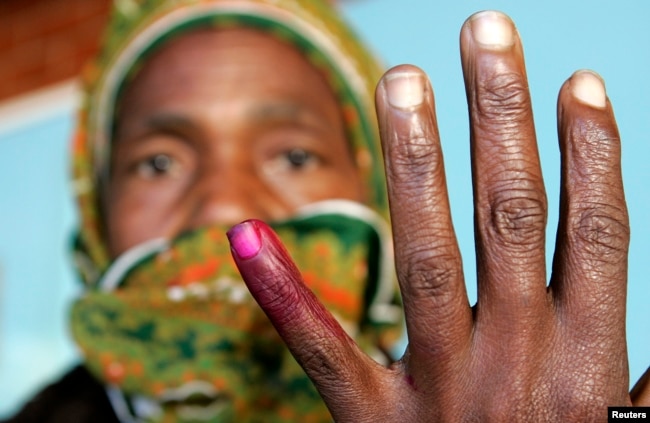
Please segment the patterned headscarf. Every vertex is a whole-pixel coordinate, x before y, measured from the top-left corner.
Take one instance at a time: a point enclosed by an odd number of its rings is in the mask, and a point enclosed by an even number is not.
[[[155,401],[174,403],[179,383],[197,392],[217,390],[228,394],[229,404],[216,421],[329,421],[329,415],[312,387],[244,288],[232,262],[222,228],[210,227],[181,235],[177,240],[150,240],[112,261],[107,248],[99,196],[108,177],[115,107],[122,90],[150,54],[173,37],[196,28],[252,27],[295,46],[323,75],[337,97],[358,169],[371,194],[366,206],[335,201],[309,207],[290,220],[273,224],[301,269],[306,282],[368,353],[384,350],[398,335],[402,325],[396,312],[390,243],[387,239],[387,204],[374,107],[374,88],[383,70],[327,1],[316,0],[117,0],[102,51],[83,74],[85,93],[73,146],[74,189],[78,199],[80,226],[75,245],[75,261],[86,290],[72,309],[72,331],[90,370],[108,385],[112,397],[125,398],[123,408],[138,415],[138,399],[143,399],[153,421],[193,421],[192,411],[182,419]]]
[[[81,220],[77,251],[84,255],[78,258],[85,283],[93,285],[107,268],[110,262],[99,205],[100,181],[107,176],[115,105],[121,89],[134,74],[134,70],[153,49],[179,33],[202,26],[221,27],[244,25],[267,31],[272,35],[294,44],[325,76],[337,95],[345,121],[349,139],[354,148],[356,162],[369,187],[372,197],[367,205],[384,217],[388,216],[384,179],[374,106],[374,89],[382,73],[382,68],[373,56],[329,4],[320,0],[116,0],[116,5],[101,51],[96,60],[86,67],[82,75],[85,93],[73,144],[73,185],[77,198]]]

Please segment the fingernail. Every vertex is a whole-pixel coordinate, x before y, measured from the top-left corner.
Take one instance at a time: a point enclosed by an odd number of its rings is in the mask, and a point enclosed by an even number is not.
[[[407,71],[399,71],[387,74],[384,78],[384,84],[387,97],[390,104],[394,107],[402,109],[408,109],[419,106],[424,100],[424,88],[425,86],[423,76],[419,73]]]
[[[571,89],[573,94],[577,99],[586,104],[594,107],[603,108],[606,106],[607,98],[604,84],[602,78],[594,72],[587,70],[581,70],[576,72],[575,72],[571,79]]]
[[[511,47],[515,41],[515,28],[511,19],[503,13],[495,11],[483,11],[472,15],[469,19],[470,27],[473,39],[484,48],[492,50],[505,50]]]
[[[254,257],[259,251],[261,247],[261,240],[260,233],[254,221],[250,220],[241,223],[231,228],[227,233],[228,238],[232,249],[240,259],[248,259]]]

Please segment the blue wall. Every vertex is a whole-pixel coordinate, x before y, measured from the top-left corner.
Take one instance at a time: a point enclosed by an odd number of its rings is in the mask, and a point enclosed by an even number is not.
[[[28,125],[6,132],[0,132],[0,399],[0,417],[33,393],[37,386],[54,377],[74,359],[75,352],[69,340],[65,323],[66,307],[76,288],[70,269],[67,248],[73,225],[73,208],[68,192],[67,142],[72,126],[72,110],[61,110]]]

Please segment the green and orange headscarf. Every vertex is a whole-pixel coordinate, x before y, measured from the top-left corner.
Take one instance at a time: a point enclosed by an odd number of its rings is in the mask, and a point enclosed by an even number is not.
[[[338,99],[356,162],[371,194],[367,205],[333,200],[307,207],[287,222],[271,222],[295,259],[307,283],[365,350],[372,354],[385,349],[400,335],[401,317],[395,303],[391,250],[387,228],[387,205],[374,106],[374,88],[383,70],[327,1],[314,0],[118,0],[100,55],[83,73],[85,94],[73,146],[74,187],[79,205],[80,226],[75,246],[75,259],[86,290],[72,309],[72,331],[91,372],[107,384],[111,399],[121,415],[141,417],[144,421],[235,421],[239,422],[330,421],[329,414],[306,376],[296,364],[244,286],[231,259],[223,227],[209,227],[186,233],[173,240],[154,239],[131,249],[115,260],[110,259],[103,229],[100,193],[108,178],[114,111],[121,92],[150,53],[173,37],[196,28],[254,27],[295,46],[325,77]],[[207,411],[178,404],[185,391],[218,393],[224,400]]]

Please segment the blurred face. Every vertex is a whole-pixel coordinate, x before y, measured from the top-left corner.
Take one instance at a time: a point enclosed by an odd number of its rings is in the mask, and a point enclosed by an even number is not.
[[[248,29],[230,29],[218,31],[204,30],[184,35],[172,41],[151,57],[127,88],[121,100],[113,146],[110,178],[105,206],[110,251],[114,257],[132,246],[155,237],[173,237],[183,231],[210,224],[231,225],[248,218],[275,220],[289,217],[301,206],[323,199],[340,198],[362,201],[364,196],[362,185],[346,138],[341,114],[333,93],[321,75],[292,47],[262,33]]]

